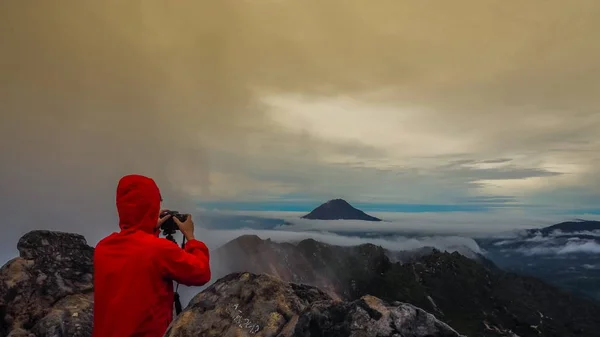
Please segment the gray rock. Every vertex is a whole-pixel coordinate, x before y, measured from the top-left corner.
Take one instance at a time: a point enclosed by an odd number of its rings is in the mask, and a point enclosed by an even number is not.
[[[20,328],[18,328],[13,330],[6,336],[9,337],[36,337],[35,335],[28,331]]]
[[[254,335],[261,336],[289,336],[289,332],[293,330],[299,316],[307,307],[310,303],[320,300],[331,300],[331,298],[318,288],[309,286],[292,284],[280,280],[272,276],[247,273],[234,273],[222,278],[191,300],[189,305],[171,325],[164,336],[173,337],[211,336],[228,337],[237,337]]]
[[[93,323],[93,293],[81,294],[67,296],[55,304],[46,316],[39,320],[31,330],[37,337],[86,337],[91,336]]]
[[[364,337],[457,337],[461,335],[449,326],[423,310],[407,303],[398,303],[390,305],[373,296],[364,296],[360,299],[352,302],[321,302],[313,303],[307,311],[302,314],[295,328],[294,337],[322,337],[331,336]]]
[[[171,325],[164,337],[218,336],[229,337],[239,337],[255,335],[262,337],[453,337],[460,337],[456,331],[427,312],[405,303],[392,306],[372,296],[365,296],[359,300],[351,302],[336,301],[316,287],[285,282],[271,276],[246,273],[233,273],[219,280],[194,298],[183,312]]]
[[[0,336],[5,336],[9,334],[22,334],[21,330],[30,330],[36,323],[50,312],[51,308],[61,300],[71,295],[89,293],[93,290],[93,248],[88,246],[83,236],[75,234],[47,231],[31,231],[23,236],[19,241],[17,247],[21,256],[10,261],[0,269]]]

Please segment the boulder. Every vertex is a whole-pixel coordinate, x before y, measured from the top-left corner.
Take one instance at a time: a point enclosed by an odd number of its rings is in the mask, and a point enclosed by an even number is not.
[[[81,296],[71,297],[73,295],[84,295],[90,302],[82,307],[82,316],[91,315],[91,295],[93,288],[93,248],[89,246],[83,236],[75,234],[40,230],[27,233],[19,241],[17,245],[20,256],[10,261],[0,269],[0,336],[27,336],[34,326],[41,323],[49,330],[52,321],[56,326],[51,328],[64,333],[46,334],[42,336],[72,336],[66,331],[74,331],[77,329],[52,318],[61,310],[66,313],[76,303],[84,303]],[[73,324],[82,324],[76,319],[71,319],[63,322],[73,322]]]
[[[312,302],[332,299],[317,287],[286,283],[272,276],[247,273],[233,273],[222,278],[193,298],[187,307],[171,325],[164,336],[172,337],[219,336],[228,337],[251,335],[266,336],[285,336],[281,333],[292,331],[300,315]]]
[[[55,304],[46,315],[35,324],[31,331],[38,337],[86,337],[91,336],[93,323],[93,293],[79,294],[67,296]]]
[[[294,337],[320,337],[337,336],[360,337],[381,337],[385,336],[394,337],[452,337],[461,336],[456,331],[446,324],[435,318],[435,316],[407,303],[397,303],[390,305],[375,297],[368,295],[351,302],[321,302],[312,304],[308,310],[301,315],[295,329]]]

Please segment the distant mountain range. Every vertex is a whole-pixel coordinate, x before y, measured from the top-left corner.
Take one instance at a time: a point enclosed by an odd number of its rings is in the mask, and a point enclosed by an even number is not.
[[[353,207],[346,201],[342,199],[333,199],[319,206],[308,214],[301,217],[305,219],[318,220],[351,220],[374,221],[381,221],[381,219],[371,216],[360,210]]]
[[[572,293],[593,299],[600,303],[600,221],[579,220],[569,221],[539,229],[529,229],[512,238],[480,238],[476,240],[480,247],[486,252],[486,256],[503,269],[537,277]]]
[[[533,235],[539,234],[546,235],[550,235],[554,233],[558,235],[564,234],[566,235],[575,234],[579,234],[582,232],[587,232],[600,231],[600,221],[585,220],[581,219],[576,219],[578,220],[564,222],[540,229],[532,229],[528,230],[528,234]]]

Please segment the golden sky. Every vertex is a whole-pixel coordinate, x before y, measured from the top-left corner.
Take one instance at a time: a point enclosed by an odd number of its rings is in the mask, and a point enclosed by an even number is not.
[[[4,208],[24,210],[40,204],[39,218],[72,207],[97,214],[113,206],[117,178],[133,172],[154,176],[172,204],[198,199],[230,201],[315,200],[342,197],[355,201],[405,203],[460,203],[481,200],[505,200],[522,204],[596,208],[600,199],[600,48],[600,2],[593,0],[451,0],[355,0],[83,1],[4,1],[0,3],[0,148],[4,154],[1,169]]]

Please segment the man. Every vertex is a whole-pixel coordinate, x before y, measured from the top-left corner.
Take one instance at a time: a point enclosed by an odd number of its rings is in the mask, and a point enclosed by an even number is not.
[[[161,337],[172,320],[173,300],[174,302],[173,280],[188,286],[200,286],[206,284],[211,278],[208,247],[194,238],[194,225],[190,214],[185,222],[174,219],[187,241],[184,250],[169,240],[158,237],[160,225],[171,216],[159,217],[162,199],[158,187],[152,179],[138,175],[128,175],[120,179],[117,189],[116,203],[120,220],[119,224],[121,231],[110,235],[99,242],[95,248],[94,261],[94,314],[93,337]]]

